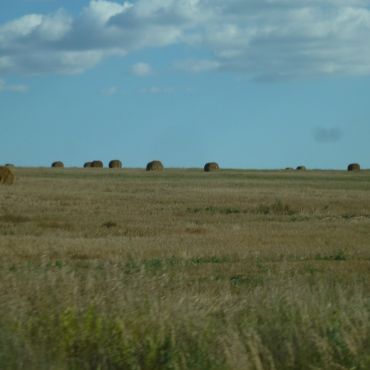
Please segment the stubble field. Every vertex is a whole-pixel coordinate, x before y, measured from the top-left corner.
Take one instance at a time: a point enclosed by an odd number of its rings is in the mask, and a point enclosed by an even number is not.
[[[199,170],[167,170],[162,173],[147,173],[141,170],[75,169],[14,169],[17,179],[15,186],[0,186],[0,369],[61,370],[246,370],[370,369],[370,172],[353,173],[329,171],[224,171],[206,174]]]

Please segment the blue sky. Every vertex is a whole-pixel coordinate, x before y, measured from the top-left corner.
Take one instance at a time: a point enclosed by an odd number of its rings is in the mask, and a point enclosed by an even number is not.
[[[49,166],[53,160],[63,160],[67,166],[81,166],[86,160],[120,158],[127,167],[142,167],[151,159],[161,159],[168,167],[200,167],[207,161],[218,161],[223,168],[279,168],[304,164],[308,167],[343,169],[351,162],[360,162],[363,167],[370,167],[369,139],[370,135],[370,1],[364,0],[142,0],[130,1],[76,0],[68,2],[57,0],[3,0],[0,5],[0,126],[3,138],[0,150],[0,162],[28,166]]]

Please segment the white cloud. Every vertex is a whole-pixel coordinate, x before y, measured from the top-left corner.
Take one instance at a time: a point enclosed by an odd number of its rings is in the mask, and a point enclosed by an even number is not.
[[[88,6],[84,10],[84,17],[85,17],[103,24],[107,22],[111,18],[116,15],[124,13],[134,5],[128,2],[124,2],[122,5],[115,2],[102,0],[92,0]]]
[[[40,25],[42,21],[42,16],[37,14],[29,14],[31,15],[26,15],[18,19],[9,22],[1,26],[0,27],[0,42],[4,43],[9,42],[15,39],[18,39],[26,37]]]
[[[5,56],[4,57],[0,57],[0,70],[4,70],[12,67],[13,63],[12,62],[11,57]]]
[[[141,63],[137,63],[132,66],[132,73],[140,77],[147,76],[153,73],[153,69],[152,68],[149,64],[140,62]]]
[[[38,28],[38,31],[40,38],[46,41],[57,41],[63,39],[67,34],[72,29],[73,19],[64,12],[65,11],[60,10],[54,14],[47,16],[43,16]]]
[[[0,27],[0,45],[6,45],[10,46],[13,41],[17,42],[25,38],[30,37],[32,41],[32,34],[34,33],[43,40],[56,41],[64,37],[71,28],[72,26],[72,18],[63,11],[59,10],[54,14],[44,16],[37,14],[32,14],[24,16],[16,20],[6,23]]]
[[[150,87],[141,89],[139,92],[145,94],[165,94],[172,93],[175,91],[174,88],[170,87],[164,87],[152,86]]]
[[[102,94],[106,96],[112,96],[118,94],[119,90],[118,87],[114,86],[113,86],[106,88],[102,90]]]
[[[5,92],[24,93],[25,93],[29,90],[28,86],[24,85],[16,85],[18,84],[10,85],[5,82],[5,81],[0,79],[0,93]]]
[[[177,63],[180,68],[195,72],[222,70],[243,73],[254,78],[265,79],[308,77],[324,75],[359,75],[370,74],[370,49],[368,42],[370,31],[370,0],[155,0],[136,0],[131,3],[127,1],[93,0],[74,18],[61,10],[48,15],[30,14],[0,25],[0,73],[12,72],[19,73],[77,73],[93,67],[106,58],[146,48],[156,49],[170,45],[185,44],[198,51],[202,50],[210,57],[196,61],[192,58]],[[145,63],[139,63],[132,71],[141,76],[150,74],[151,70],[145,67]]]
[[[206,60],[188,60],[177,63],[175,66],[178,69],[190,72],[197,73],[203,72],[212,71],[219,69],[221,66],[220,62],[219,62],[215,60],[210,60],[204,59]]]

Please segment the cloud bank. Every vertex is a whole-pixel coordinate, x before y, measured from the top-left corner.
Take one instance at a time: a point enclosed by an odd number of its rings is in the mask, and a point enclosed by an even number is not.
[[[182,69],[193,72],[216,71],[226,71],[242,73],[256,79],[307,78],[329,75],[370,75],[370,48],[368,40],[370,33],[370,0],[169,0],[142,0],[120,2],[101,0],[93,0],[76,15],[71,15],[62,9],[50,14],[29,14],[0,25],[0,73],[79,73],[95,66],[104,59],[114,56],[124,56],[131,52],[146,48],[159,49],[173,45],[194,46],[194,50],[202,50],[209,56],[203,60],[193,59],[173,62]]]

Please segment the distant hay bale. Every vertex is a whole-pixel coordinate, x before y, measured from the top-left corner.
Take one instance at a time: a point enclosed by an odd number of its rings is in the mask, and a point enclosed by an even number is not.
[[[95,160],[91,162],[91,167],[94,168],[103,168],[104,166],[102,161],[98,160]]]
[[[207,172],[218,171],[220,168],[218,164],[219,163],[213,162],[208,162],[210,163],[206,163],[204,167],[204,171]]]
[[[360,164],[356,163],[351,163],[353,164],[349,164],[348,167],[348,171],[360,171],[361,169],[361,168]]]
[[[299,166],[295,169],[298,171],[305,171],[308,169],[304,166]]]
[[[120,168],[118,169],[122,168],[122,162],[119,160],[111,160],[109,163],[109,168]]]
[[[92,162],[85,162],[83,167],[85,168],[89,168],[92,167]]]
[[[0,184],[5,184],[9,185],[13,184],[15,180],[15,176],[9,167],[3,166],[1,166],[0,169]]]
[[[53,162],[51,166],[53,168],[64,168],[64,163],[60,161],[55,161],[57,162]]]
[[[164,167],[161,161],[157,160],[155,160],[150,162],[149,162],[146,167],[146,171],[163,171],[164,169]]]

